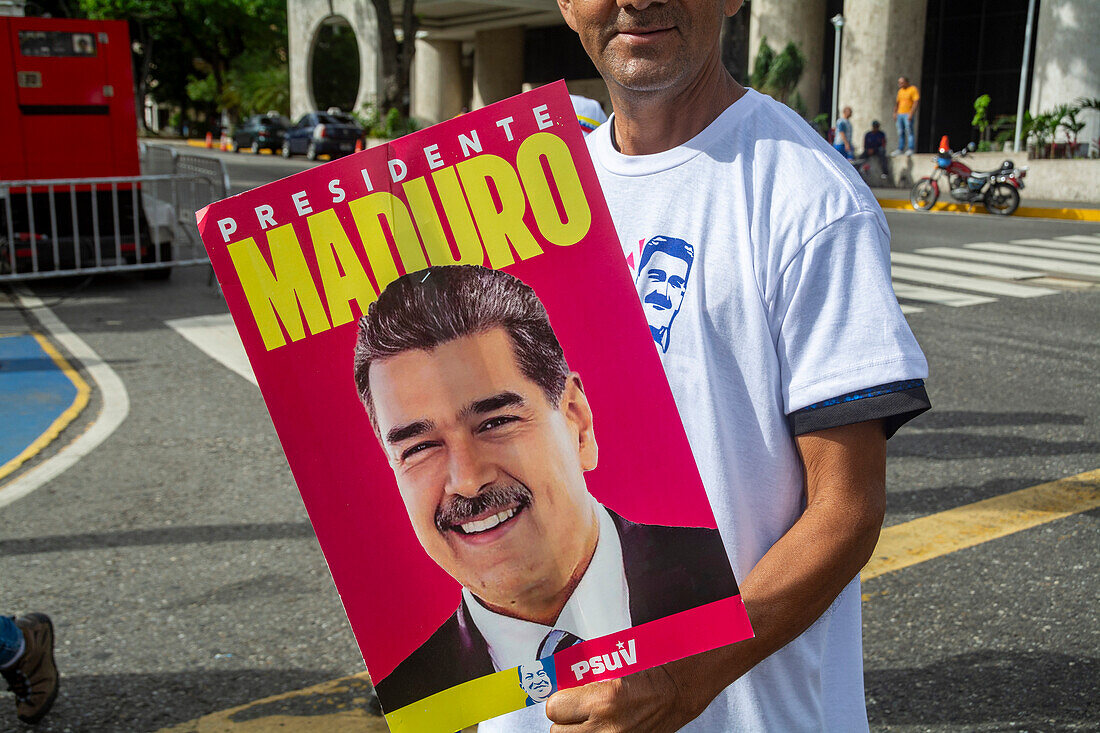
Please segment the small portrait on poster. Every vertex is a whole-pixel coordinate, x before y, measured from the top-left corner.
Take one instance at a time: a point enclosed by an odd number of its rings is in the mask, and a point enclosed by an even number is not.
[[[522,664],[518,667],[519,686],[526,695],[525,705],[529,706],[545,702],[557,689],[554,663],[552,658],[547,658]]]
[[[573,645],[738,594],[736,583],[716,529],[635,523],[597,499],[590,493],[586,476],[598,467],[597,423],[580,372],[571,368],[542,302],[531,287],[507,272],[471,265],[436,267],[402,276],[389,285],[360,320],[354,353],[355,386],[390,466],[414,532],[426,554],[462,587],[460,605],[432,636],[377,685],[383,703],[398,708],[462,682],[501,670],[532,665]],[[630,655],[613,659],[628,665]]]

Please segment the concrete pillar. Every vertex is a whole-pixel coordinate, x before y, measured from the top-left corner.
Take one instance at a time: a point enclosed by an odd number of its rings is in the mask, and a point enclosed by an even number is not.
[[[748,76],[752,71],[762,38],[766,38],[769,44],[777,53],[790,42],[794,42],[806,58],[806,64],[797,91],[805,106],[807,115],[811,117],[818,113],[822,79],[826,0],[752,0],[749,27],[748,67],[745,80],[748,84]]]
[[[924,93],[921,83],[927,0],[845,0],[844,15],[846,22],[843,32],[840,78],[839,107],[851,106],[853,110],[852,124],[856,148],[862,151],[862,139],[872,120],[879,119],[888,139],[888,150],[896,149],[897,135],[893,119],[893,112],[897,91],[897,78],[905,76]],[[904,165],[894,165],[895,173],[904,172]],[[923,96],[920,105],[928,102]]]
[[[1042,0],[1037,8],[1035,60],[1032,80],[1030,111],[1034,115],[1049,111],[1058,105],[1071,104],[1078,98],[1100,98],[1100,46],[1097,42],[1097,30],[1100,26],[1100,2],[1083,2],[1079,0]],[[1100,135],[1100,112],[1092,110],[1081,112],[1079,119],[1088,124],[1078,135],[1079,142],[1096,141]],[[1066,133],[1062,130],[1057,136],[1060,141],[1066,141]]]
[[[365,102],[375,102],[379,85],[379,71],[377,43],[378,33],[374,9],[369,0],[332,0],[322,3],[311,0],[287,0],[287,12],[291,118],[295,121],[303,114],[317,108],[310,86],[313,47],[321,24],[332,16],[339,16],[348,22],[356,34],[360,59],[360,82],[355,107],[359,110]]]
[[[478,31],[475,37],[472,109],[476,109],[520,93],[522,89],[524,65],[523,27],[515,26],[497,29]]]
[[[413,117],[427,124],[434,124],[460,114],[465,103],[463,91],[462,64],[462,41],[417,39],[413,65],[411,99],[411,113]]]

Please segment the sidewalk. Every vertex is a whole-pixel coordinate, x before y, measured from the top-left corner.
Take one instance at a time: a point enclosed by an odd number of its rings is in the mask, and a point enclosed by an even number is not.
[[[1021,206],[1012,216],[1021,217],[1100,222],[1100,202],[1088,203],[1034,199],[1027,196],[1026,187],[1021,195],[1022,201]],[[889,188],[871,188],[883,209],[907,210],[914,211],[909,199],[909,189]],[[946,192],[942,192],[939,201],[930,211],[939,212],[971,213],[989,215],[980,203],[972,206],[955,202]]]

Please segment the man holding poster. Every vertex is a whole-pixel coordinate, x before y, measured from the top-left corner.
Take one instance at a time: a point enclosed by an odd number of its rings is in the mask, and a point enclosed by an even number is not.
[[[527,674],[534,688],[533,665],[570,646],[736,595],[738,590],[716,529],[636,524],[596,502],[587,487],[584,474],[598,465],[593,414],[578,373],[571,371],[545,309],[532,288],[506,272],[468,265],[437,267],[405,275],[389,285],[360,321],[354,361],[355,384],[393,471],[415,533],[428,556],[463,586],[461,605],[432,636],[377,685],[384,704],[396,709],[473,679],[518,666],[521,683]],[[606,658],[611,669],[637,663],[633,640]],[[572,670],[579,681],[592,669],[584,662]],[[533,701],[548,697],[526,690]]]
[[[874,550],[885,509],[885,442],[900,425],[929,407],[923,382],[928,367],[890,289],[889,231],[881,210],[851,167],[790,109],[737,83],[721,64],[719,38],[724,18],[738,12],[742,0],[557,0],[561,10],[608,85],[615,114],[586,139],[668,378],[756,632],[756,638],[619,679],[556,692],[544,707],[554,731],[867,731],[863,692],[859,571]],[[551,725],[531,708],[484,723],[481,731],[547,730]],[[645,245],[656,240],[686,242],[672,285],[673,259],[656,275]]]

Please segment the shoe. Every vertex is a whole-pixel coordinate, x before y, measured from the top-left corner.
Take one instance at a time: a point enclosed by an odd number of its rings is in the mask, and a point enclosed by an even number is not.
[[[902,151],[898,150],[894,150],[889,153],[890,157],[896,157],[902,154]]]
[[[910,157],[915,154],[913,153],[916,151],[912,150],[908,150],[904,153],[908,157]]]
[[[47,714],[57,697],[59,688],[59,677],[54,658],[54,629],[49,616],[39,613],[31,613],[15,620],[16,625],[23,631],[25,643],[25,651],[18,661],[11,667],[0,672],[10,691],[14,692],[17,698],[16,709],[18,720],[28,724],[36,724]]]

